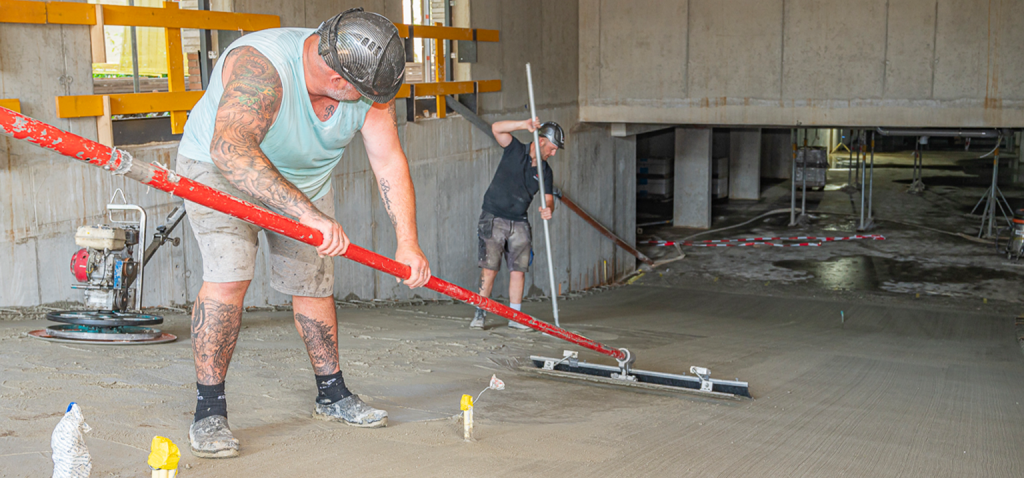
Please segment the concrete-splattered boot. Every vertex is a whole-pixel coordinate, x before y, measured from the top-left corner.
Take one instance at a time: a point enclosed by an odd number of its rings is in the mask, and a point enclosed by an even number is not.
[[[512,321],[510,320],[507,326],[511,329],[522,331],[531,331],[535,330],[530,327],[517,322]]]
[[[387,426],[388,415],[386,411],[373,408],[361,401],[357,395],[351,395],[341,400],[330,404],[316,404],[313,417],[320,420],[341,422],[352,426],[364,428],[378,428]]]
[[[475,315],[470,324],[470,328],[483,328],[486,315],[486,311],[478,308],[476,311]]]
[[[229,428],[226,417],[213,415],[192,423],[189,432],[189,438],[193,455],[203,458],[222,458],[237,457],[239,453],[239,441],[233,435]]]

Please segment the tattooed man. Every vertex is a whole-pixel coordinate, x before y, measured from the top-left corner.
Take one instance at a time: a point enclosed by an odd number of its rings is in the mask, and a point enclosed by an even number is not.
[[[318,388],[313,417],[363,427],[384,427],[388,413],[368,406],[346,388],[339,365],[338,331],[333,293],[333,257],[345,253],[350,242],[335,216],[330,174],[355,134],[359,130],[386,210],[395,228],[398,246],[395,259],[412,267],[412,276],[404,282],[411,288],[423,286],[430,277],[429,265],[418,244],[414,192],[407,161],[399,142],[394,98],[403,80],[405,56],[403,42],[393,24],[382,16],[353,8],[323,23],[317,30],[289,28],[267,30],[246,35],[230,46],[212,71],[210,86],[187,120],[177,159],[177,172],[205,184],[292,217],[324,234],[323,244],[317,249],[265,230],[271,287],[293,297],[295,326],[306,345]],[[193,203],[186,203],[188,217],[203,257],[203,282],[193,309],[192,338],[198,389],[197,407],[189,434],[192,452],[199,457],[237,457],[239,445],[228,427],[224,382],[240,330],[244,295],[254,275],[260,228]]]

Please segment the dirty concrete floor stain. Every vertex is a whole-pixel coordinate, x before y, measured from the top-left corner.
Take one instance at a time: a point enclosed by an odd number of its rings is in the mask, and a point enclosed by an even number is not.
[[[806,282],[828,289],[839,290],[881,290],[880,286],[886,283],[907,282],[952,283],[963,284],[995,279],[1024,280],[1024,276],[1015,273],[974,266],[928,266],[918,261],[900,261],[883,257],[864,255],[836,257],[821,261],[799,260],[787,260],[772,262],[776,266],[807,273],[811,276]]]

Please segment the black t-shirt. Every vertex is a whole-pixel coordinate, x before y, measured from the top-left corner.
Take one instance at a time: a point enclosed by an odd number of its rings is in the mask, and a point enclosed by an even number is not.
[[[511,142],[504,150],[503,155],[488,189],[485,193],[482,210],[495,216],[510,220],[526,220],[529,207],[540,186],[537,176],[537,167],[530,165],[532,161],[528,153],[528,146],[513,137]],[[551,195],[553,177],[551,168],[546,161],[541,161],[543,165],[545,192]]]

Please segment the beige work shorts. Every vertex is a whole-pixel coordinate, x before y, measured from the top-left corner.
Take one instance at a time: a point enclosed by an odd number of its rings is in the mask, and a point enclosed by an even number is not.
[[[258,234],[263,228],[186,200],[185,205],[188,219],[199,245],[203,264],[203,281],[215,283],[249,281],[254,278],[255,262],[259,245]],[[270,257],[270,284],[275,290],[288,295],[307,297],[328,297],[333,295],[334,279],[334,263],[331,257],[320,257],[313,247],[270,231],[264,231]],[[273,209],[234,187],[213,163],[198,162],[178,154],[176,169],[178,173],[198,182],[262,207]],[[333,191],[313,202],[314,206],[329,217],[334,218]]]

